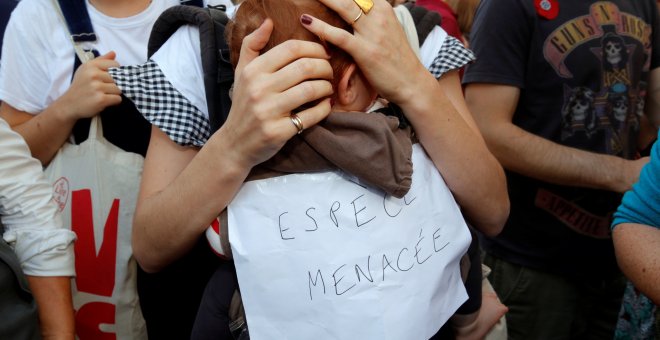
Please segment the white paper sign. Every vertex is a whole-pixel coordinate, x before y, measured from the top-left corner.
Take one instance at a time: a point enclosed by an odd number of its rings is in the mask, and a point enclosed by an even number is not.
[[[228,208],[229,234],[251,339],[427,339],[435,333],[467,298],[460,276],[459,261],[470,243],[470,234],[457,205],[442,178],[421,147],[415,145],[413,151],[414,174],[411,191],[401,200],[356,183],[355,179],[340,172],[290,175],[246,183]]]

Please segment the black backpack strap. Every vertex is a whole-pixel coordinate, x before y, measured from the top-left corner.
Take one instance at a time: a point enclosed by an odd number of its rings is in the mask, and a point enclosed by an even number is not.
[[[404,5],[410,12],[415,24],[417,32],[419,42],[420,46],[421,46],[434,27],[440,25],[442,20],[440,14],[434,11],[429,10],[421,6],[417,6],[412,3],[405,3]]]
[[[228,19],[227,15],[222,10],[215,8],[201,8],[190,6],[174,6],[163,12],[154,25],[151,34],[148,45],[148,56],[151,57],[182,25],[193,25],[199,27],[200,39],[200,48],[208,112],[212,131],[216,131],[226,120],[231,104],[229,96],[229,90],[233,82],[233,70],[229,60],[229,49],[224,37],[224,29]]]
[[[86,5],[85,0],[58,0],[62,14],[65,20],[73,41],[75,42],[73,43],[96,41],[96,36],[93,29]]]
[[[183,5],[188,5],[202,8],[204,7],[203,0],[180,0],[180,4]]]
[[[225,28],[228,21],[228,18],[224,10],[213,8],[209,8],[209,12],[213,18],[215,25],[215,36],[217,53],[215,67],[217,71],[216,86],[213,91],[209,91],[213,96],[214,101],[212,110],[210,110],[210,119],[211,131],[216,131],[227,120],[231,106],[231,99],[229,95],[234,79],[234,70],[230,60],[230,49],[227,43],[225,35]]]
[[[94,50],[87,50],[83,49],[82,44],[86,42],[94,42],[97,40],[86,5],[85,0],[58,0],[55,4],[56,9],[67,27],[69,35],[77,57],[74,62],[74,71],[78,68],[82,62],[85,62],[99,56],[98,52]]]

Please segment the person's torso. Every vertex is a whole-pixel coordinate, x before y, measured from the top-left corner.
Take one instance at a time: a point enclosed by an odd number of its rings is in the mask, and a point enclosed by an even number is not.
[[[524,83],[513,122],[522,128],[559,144],[599,153],[610,154],[630,159],[635,156],[637,135],[643,110],[651,63],[651,47],[655,6],[652,1],[546,1],[560,8],[555,19],[547,19],[538,14],[533,1],[525,1],[523,6],[528,13],[531,30]],[[511,214],[503,233],[497,238],[485,242],[487,248],[499,255],[522,264],[576,275],[594,273],[606,274],[616,267],[609,230],[612,214],[620,202],[621,196],[612,192],[554,185],[509,172],[508,181],[511,204]]]
[[[131,65],[145,62],[147,58],[147,44],[152,26],[158,17],[165,9],[179,4],[179,0],[161,0],[152,1],[146,9],[136,15],[124,18],[114,18],[101,13],[86,1],[87,9],[98,41],[84,45],[85,49],[95,49],[102,55],[112,51],[116,53],[116,61],[121,65]],[[45,9],[37,11],[36,16],[45,23],[41,33],[48,35],[45,48],[53,55],[48,60],[50,84],[50,88],[45,89],[46,96],[40,104],[43,108],[48,106],[68,89],[72,79],[75,55],[68,33],[61,20],[52,7],[52,2],[47,0],[38,0]],[[48,11],[49,7],[53,11]]]
[[[630,158],[634,156],[636,138],[643,109],[651,63],[652,15],[649,1],[559,1],[559,12],[556,18],[550,21],[532,13],[533,30],[531,37],[524,88],[513,120],[518,125],[529,131],[561,144],[596,152]],[[528,1],[530,10],[534,11],[532,1]]]

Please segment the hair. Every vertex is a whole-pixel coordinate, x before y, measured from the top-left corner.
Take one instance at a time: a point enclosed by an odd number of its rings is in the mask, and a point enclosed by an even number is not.
[[[347,23],[335,12],[316,0],[243,0],[233,20],[227,25],[226,36],[231,52],[231,63],[235,69],[240,56],[240,51],[243,39],[258,28],[269,17],[273,22],[274,28],[268,43],[261,51],[261,54],[284,42],[293,39],[310,41],[320,43],[325,46],[331,57],[330,62],[333,69],[334,78],[332,83],[335,90],[342,74],[353,61],[352,57],[347,53],[339,48],[321,39],[302,26],[299,19],[303,13],[309,14],[331,25],[353,33],[352,26]]]
[[[456,14],[459,28],[467,41],[469,38],[476,10],[480,3],[480,0],[447,0],[447,2]]]

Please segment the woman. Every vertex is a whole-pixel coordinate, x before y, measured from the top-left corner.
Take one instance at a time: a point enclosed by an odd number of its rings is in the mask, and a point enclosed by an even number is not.
[[[327,97],[333,92],[330,82],[332,70],[327,61],[328,56],[321,44],[299,41],[287,41],[260,55],[260,50],[266,45],[272,32],[272,22],[266,20],[262,26],[244,39],[236,71],[232,107],[228,119],[219,130],[183,146],[177,144],[163,131],[167,126],[154,127],[146,160],[134,227],[133,242],[136,259],[145,270],[155,272],[163,269],[194,248],[207,227],[230,202],[252,168],[273,156],[300,129],[291,119],[291,111],[306,103]],[[420,141],[441,173],[469,221],[487,234],[497,234],[508,214],[508,202],[502,169],[487,149],[465,107],[457,78],[447,78],[448,83],[438,82],[419,62],[410,48],[390,5],[384,0],[376,0],[367,14],[352,0],[323,0],[324,4],[335,11],[355,28],[353,34],[335,28],[305,14],[300,22],[312,32],[348,52],[380,95],[401,107],[413,126]],[[196,73],[188,71],[198,67],[198,54],[182,55],[169,52],[188,49],[194,52],[199,39],[195,28],[182,28],[153,57],[154,64],[146,67],[158,73],[188,100],[185,109],[193,116],[206,109],[203,88]],[[330,110],[330,99],[324,99],[297,114],[304,128],[314,125],[327,116]]]

